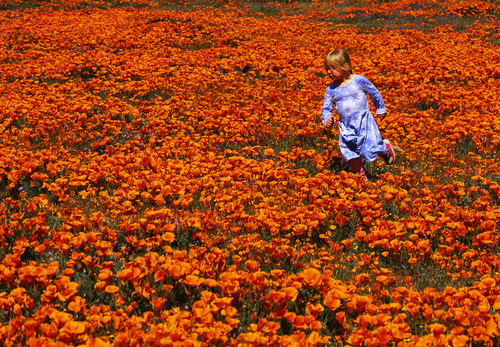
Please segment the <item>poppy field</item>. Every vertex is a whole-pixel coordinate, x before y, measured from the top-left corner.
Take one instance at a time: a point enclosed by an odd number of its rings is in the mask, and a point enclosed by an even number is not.
[[[80,0],[2,0],[0,6],[0,341],[7,346],[494,346],[500,337],[500,11],[495,1],[479,0],[230,1]],[[366,76],[380,91],[389,112],[378,124],[383,136],[404,150],[390,167],[381,160],[366,164],[372,180],[365,182],[342,162],[338,145],[338,129],[328,130],[322,126],[320,111],[328,79],[323,66],[323,57],[337,47],[349,51],[355,73]]]

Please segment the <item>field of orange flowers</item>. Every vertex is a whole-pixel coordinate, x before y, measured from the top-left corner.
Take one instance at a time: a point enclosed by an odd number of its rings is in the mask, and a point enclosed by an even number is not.
[[[500,116],[500,11],[494,1],[480,0],[235,1],[67,0],[37,1],[5,0],[0,3],[0,340],[4,346],[185,346],[491,346],[500,338]],[[328,131],[321,124],[320,110],[328,80],[323,68],[323,56],[334,48],[346,48],[351,55],[355,73],[364,75],[379,88],[388,108],[388,117],[379,123],[382,134],[405,151],[390,168],[379,161],[367,165],[373,181],[366,183],[343,166],[338,148],[338,130]]]

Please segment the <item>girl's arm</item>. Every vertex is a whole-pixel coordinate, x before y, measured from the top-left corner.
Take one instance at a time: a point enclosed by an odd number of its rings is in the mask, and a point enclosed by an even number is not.
[[[330,128],[335,124],[335,120],[332,116],[333,104],[334,106],[331,93],[330,94],[327,87],[324,98],[323,106],[321,111],[322,115],[322,122],[325,127]]]
[[[376,114],[378,115],[382,115],[386,113],[386,109],[385,104],[381,95],[377,88],[367,79],[363,76],[362,75],[363,82],[362,80],[362,85],[364,90],[370,97],[376,108]]]

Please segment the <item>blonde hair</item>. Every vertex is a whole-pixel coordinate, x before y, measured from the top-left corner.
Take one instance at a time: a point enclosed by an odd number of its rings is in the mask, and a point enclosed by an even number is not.
[[[337,49],[332,51],[327,54],[324,60],[324,66],[327,71],[331,69],[343,72],[347,75],[352,74],[352,66],[350,58],[347,52],[341,49]]]

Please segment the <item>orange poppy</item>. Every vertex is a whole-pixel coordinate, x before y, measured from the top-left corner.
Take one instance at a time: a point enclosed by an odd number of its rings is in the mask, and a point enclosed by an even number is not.
[[[78,335],[82,334],[87,330],[85,322],[75,321],[68,321],[63,327],[61,331],[61,332],[70,334],[71,335]]]

